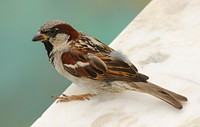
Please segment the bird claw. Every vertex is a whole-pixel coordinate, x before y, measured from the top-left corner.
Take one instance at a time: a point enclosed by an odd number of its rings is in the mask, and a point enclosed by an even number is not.
[[[63,94],[60,96],[52,96],[52,98],[57,99],[56,103],[63,102],[67,102],[73,100],[87,100],[85,99],[90,100],[90,97],[97,95],[95,94],[87,94],[73,95],[70,96]]]

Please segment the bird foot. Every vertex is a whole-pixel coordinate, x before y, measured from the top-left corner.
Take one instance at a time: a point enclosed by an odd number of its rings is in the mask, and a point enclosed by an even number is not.
[[[74,100],[87,100],[85,99],[89,100],[90,98],[91,97],[96,95],[94,94],[86,94],[74,95],[68,96],[64,94],[60,95],[62,96],[52,96],[52,98],[57,99],[58,99],[57,102],[57,103],[60,102],[68,102]]]

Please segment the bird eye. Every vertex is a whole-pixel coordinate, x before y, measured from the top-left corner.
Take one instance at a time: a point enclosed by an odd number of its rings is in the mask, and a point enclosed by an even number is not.
[[[53,28],[50,30],[50,34],[53,36],[56,36],[57,32],[58,34],[58,29],[57,28]]]
[[[51,34],[55,33],[55,30],[53,28],[50,32]]]

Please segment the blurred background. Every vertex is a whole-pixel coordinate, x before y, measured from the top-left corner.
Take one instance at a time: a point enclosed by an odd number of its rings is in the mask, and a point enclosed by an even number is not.
[[[32,1],[28,0],[18,0],[14,1],[8,0],[0,0],[0,19],[1,17],[0,26],[0,79],[0,126],[5,127],[25,127],[29,126],[53,103],[54,99],[50,99],[52,95],[59,95],[71,84],[68,80],[59,75],[49,62],[44,47],[41,43],[33,43],[31,40],[38,30],[41,25],[47,21],[55,19],[60,19],[66,21],[79,31],[82,31],[99,39],[108,45],[134,18],[151,0],[81,0],[37,0]]]

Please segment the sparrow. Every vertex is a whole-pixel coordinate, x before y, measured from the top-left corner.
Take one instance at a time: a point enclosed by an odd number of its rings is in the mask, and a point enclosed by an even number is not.
[[[168,90],[154,84],[148,81],[149,77],[143,74],[139,73],[136,67],[128,60],[126,56],[119,52],[106,45],[99,40],[93,37],[81,32],[79,32],[66,22],[59,20],[54,20],[46,23],[41,26],[37,34],[33,37],[32,41],[41,41],[44,45],[50,62],[60,74],[74,83],[88,90],[88,94],[73,95],[69,96],[62,94],[62,96],[53,96],[53,98],[58,99],[59,102],[65,102],[73,100],[84,100],[96,95],[99,93],[109,92],[114,93],[119,93],[123,92],[127,90],[132,91],[136,91],[146,93],[154,96],[168,103],[178,109],[182,109],[182,102],[187,101],[187,98],[174,92]]]

